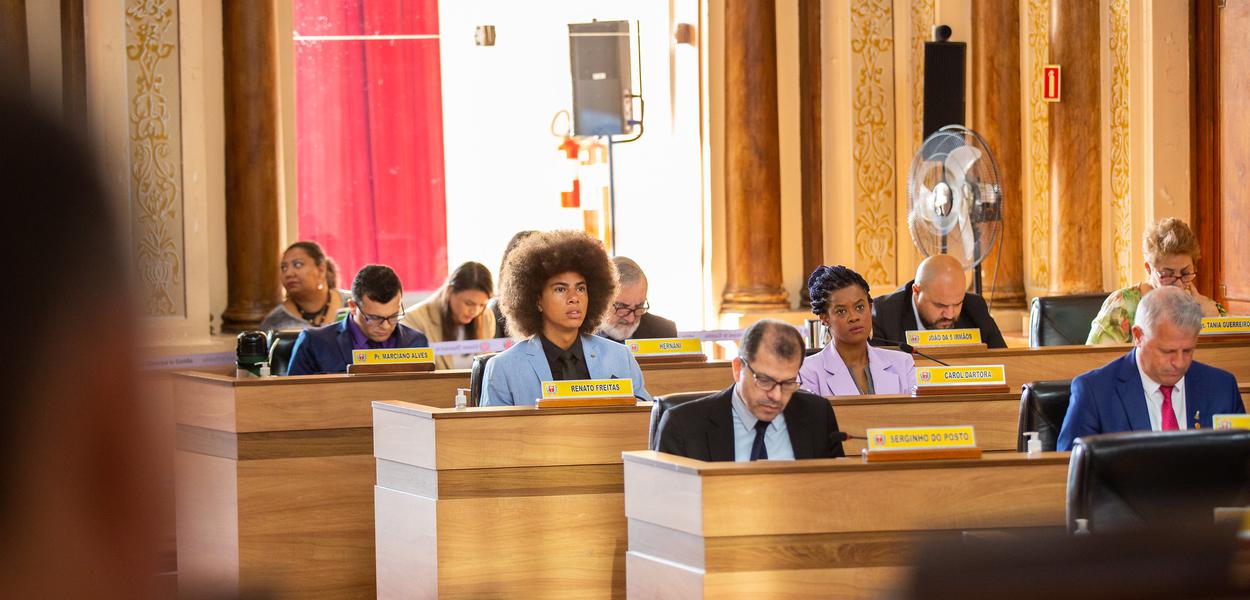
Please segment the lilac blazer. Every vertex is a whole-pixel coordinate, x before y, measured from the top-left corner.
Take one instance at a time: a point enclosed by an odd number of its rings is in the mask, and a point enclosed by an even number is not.
[[[831,343],[820,352],[805,358],[800,371],[803,389],[822,396],[852,396],[860,394],[848,369]],[[869,368],[876,394],[909,394],[914,391],[916,379],[914,361],[911,355],[903,352],[878,348],[868,345]]]

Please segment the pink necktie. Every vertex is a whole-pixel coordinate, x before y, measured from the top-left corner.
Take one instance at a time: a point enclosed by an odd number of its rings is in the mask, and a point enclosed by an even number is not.
[[[1173,431],[1179,429],[1172,403],[1172,393],[1175,386],[1159,386],[1163,396],[1163,400],[1161,408],[1161,430],[1166,431]]]

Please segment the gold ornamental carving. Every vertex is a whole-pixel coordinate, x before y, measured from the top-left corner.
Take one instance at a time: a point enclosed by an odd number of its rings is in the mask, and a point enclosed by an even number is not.
[[[913,142],[912,153],[918,151],[923,140],[924,82],[925,71],[924,58],[924,43],[930,36],[935,14],[935,0],[913,0],[911,4],[911,40],[912,94],[913,112],[912,116]]]
[[[854,137],[853,142],[855,217],[855,263],[857,269],[871,285],[895,285],[895,162],[893,123],[893,72],[892,3],[884,0],[852,2],[852,65],[855,81],[852,104]]]
[[[1110,171],[1112,242],[1116,287],[1121,288],[1129,285],[1131,276],[1131,172],[1129,25],[1129,0],[1111,0],[1109,6],[1110,28],[1109,45],[1111,81],[1110,126],[1110,144],[1111,148]]]
[[[130,202],[135,257],[143,309],[147,316],[173,316],[185,313],[185,295],[183,287],[182,229],[180,128],[177,116],[179,94],[178,35],[176,8],[167,0],[132,0],[126,9],[128,94],[129,104]]]
[[[1043,66],[1049,62],[1049,0],[1028,0],[1027,37],[1029,62],[1027,104],[1029,108],[1028,131],[1029,146],[1028,167],[1030,205],[1028,242],[1030,249],[1029,273],[1031,286],[1043,288],[1049,285],[1049,249],[1051,222],[1049,199],[1049,173],[1050,169],[1048,105],[1043,98]]]

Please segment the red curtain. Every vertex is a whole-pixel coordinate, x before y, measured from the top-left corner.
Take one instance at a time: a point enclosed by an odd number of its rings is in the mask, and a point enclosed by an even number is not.
[[[340,266],[340,286],[347,288],[359,267],[371,263],[389,264],[399,275],[406,290],[430,290],[440,286],[447,272],[443,151],[437,0],[294,0],[297,159],[299,237],[319,242]],[[431,36],[417,39],[358,39],[369,36],[414,36]]]

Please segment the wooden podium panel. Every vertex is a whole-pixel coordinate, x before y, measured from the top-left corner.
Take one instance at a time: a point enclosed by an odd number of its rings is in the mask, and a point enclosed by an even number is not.
[[[624,596],[626,531],[621,451],[646,448],[650,403],[629,407],[535,409],[531,407],[488,407],[459,410],[434,408],[399,402],[374,403],[377,480],[375,495],[378,598],[452,598],[477,597],[558,598],[618,598]]]
[[[1122,356],[1132,349],[1131,344],[1097,346],[1055,346],[1039,348],[1010,348],[945,354],[936,357],[953,366],[967,365],[1000,364],[1005,365],[1008,387],[1014,391],[1020,390],[1022,385],[1033,381],[1071,379],[1082,373],[1102,366]],[[1213,340],[1201,339],[1194,358],[1206,364],[1229,371],[1240,381],[1250,381],[1250,342],[1235,340]],[[938,366],[936,362],[917,356],[915,360],[917,366]]]
[[[627,588],[628,598],[740,598],[795,597],[852,598],[885,596],[906,577],[909,553],[916,543],[935,538],[958,538],[964,531],[1064,527],[1068,453],[1049,453],[1032,459],[1019,454],[988,455],[978,460],[868,464],[857,458],[741,463],[710,463],[647,451],[624,453],[625,508],[628,519]]]
[[[832,397],[828,398],[834,410],[840,430],[861,437],[868,428],[891,427],[926,427],[968,425],[974,426],[978,445],[985,452],[1015,452],[1017,447],[1017,434],[1020,393],[975,393],[944,396],[881,395]],[[842,443],[847,456],[858,456],[866,443],[862,440],[848,440]]]

